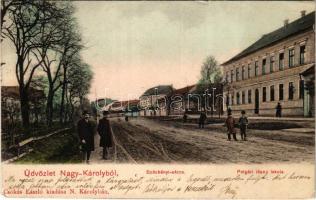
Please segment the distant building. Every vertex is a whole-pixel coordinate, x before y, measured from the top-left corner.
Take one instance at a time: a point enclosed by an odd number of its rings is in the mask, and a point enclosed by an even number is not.
[[[1,115],[2,119],[8,119],[14,117],[14,121],[16,119],[20,119],[20,106],[19,87],[17,86],[1,86]],[[31,118],[36,118],[37,121],[38,119],[38,115],[40,114],[41,106],[42,101],[46,99],[46,97],[44,91],[42,90],[37,89],[33,88],[29,88],[29,101],[31,114]]]
[[[170,106],[169,104],[170,109],[169,114],[172,115],[181,115],[188,109],[194,109],[196,108],[195,103],[194,101],[188,101],[188,98],[192,91],[196,86],[197,85],[191,85],[178,89],[174,90],[168,97],[169,97],[168,100],[173,102]]]
[[[158,103],[159,102],[160,102],[167,98],[168,95],[171,94],[174,89],[172,86],[173,85],[158,85],[160,86],[153,87],[145,91],[143,95],[139,97],[140,103],[140,109],[141,107],[140,115],[145,116],[154,116],[159,114]],[[160,115],[166,115],[166,113],[161,113],[161,109],[160,111]]]
[[[263,35],[260,39],[232,58],[222,64],[225,78],[227,83],[224,89],[225,104],[224,109],[231,108],[235,114],[245,109],[248,114],[266,115],[274,116],[277,103],[280,102],[282,106],[282,114],[285,116],[307,116],[314,115],[314,94],[313,90],[307,89],[313,86],[315,78],[314,74],[315,62],[315,12],[305,15],[305,11],[302,11],[301,17],[291,23],[285,20],[284,26],[270,33]]]
[[[113,113],[118,113],[129,112],[134,111],[135,112],[139,106],[139,102],[141,102],[137,99],[135,100],[119,101],[114,101],[111,105],[110,103],[109,108],[108,110]]]

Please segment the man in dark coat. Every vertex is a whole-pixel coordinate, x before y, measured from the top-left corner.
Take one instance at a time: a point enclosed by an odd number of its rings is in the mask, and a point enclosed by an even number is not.
[[[282,113],[282,107],[280,103],[279,101],[276,107],[276,117],[281,117]]]
[[[228,117],[226,119],[225,124],[227,128],[228,139],[230,142],[231,138],[231,134],[233,135],[233,139],[236,141],[237,141],[235,127],[234,129],[235,122],[234,118],[232,116],[231,110],[229,113],[228,111]]]
[[[241,137],[242,140],[246,141],[247,139],[246,140],[247,135],[246,135],[248,123],[248,118],[246,117],[246,113],[243,109],[241,112],[242,116],[239,119],[239,125]]]
[[[98,125],[97,130],[100,136],[100,146],[103,147],[103,159],[107,159],[108,155],[108,148],[111,147],[112,147],[113,143],[112,136],[112,132],[110,124],[110,122],[107,117],[108,117],[108,111],[104,111],[103,114],[103,118],[99,120],[99,124]]]
[[[199,128],[204,128],[205,120],[206,122],[207,117],[205,112],[201,112],[200,114],[199,121]]]
[[[84,110],[82,119],[79,120],[77,124],[77,128],[79,137],[82,147],[83,152],[85,153],[86,163],[89,163],[90,155],[91,155],[91,151],[94,151],[94,129],[93,125],[89,120],[90,116],[88,112]]]

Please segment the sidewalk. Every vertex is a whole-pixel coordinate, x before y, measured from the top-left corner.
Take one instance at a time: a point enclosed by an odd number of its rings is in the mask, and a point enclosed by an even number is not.
[[[315,121],[315,118],[307,117],[280,117],[282,118],[274,117],[256,116],[248,116],[248,119],[261,120],[267,120],[284,121]],[[188,115],[188,118],[194,119],[198,119],[199,117],[199,115],[197,114],[193,115]],[[167,117],[182,118],[182,115],[170,115]],[[213,115],[214,120],[215,119],[218,119],[218,115]],[[226,115],[221,115],[221,119],[226,118]],[[239,117],[239,115],[232,115],[235,117]],[[211,115],[208,115],[208,118],[212,118]]]

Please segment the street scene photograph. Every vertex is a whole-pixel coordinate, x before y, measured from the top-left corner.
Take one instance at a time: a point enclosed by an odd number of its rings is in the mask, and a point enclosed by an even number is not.
[[[178,2],[156,1],[65,1],[1,0],[1,161],[5,164],[142,164],[229,164],[304,163],[313,164],[315,160],[315,6],[313,1],[264,1],[254,2],[198,1]]]

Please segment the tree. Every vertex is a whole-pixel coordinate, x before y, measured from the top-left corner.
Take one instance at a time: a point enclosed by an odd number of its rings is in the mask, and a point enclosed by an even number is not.
[[[10,12],[11,9],[14,9],[15,6],[21,3],[19,1],[9,0],[1,0],[1,33],[2,31],[2,27],[4,22],[6,21],[5,18],[6,17],[8,12]],[[2,42],[2,39],[1,40]]]
[[[209,84],[220,83],[222,80],[222,76],[221,71],[216,60],[213,56],[208,56],[210,57],[207,57],[202,65],[201,70],[201,77],[199,81],[200,84]]]
[[[44,116],[43,113],[44,113],[44,109],[46,97],[45,92],[47,90],[48,84],[47,78],[44,76],[35,76],[31,82],[30,88],[33,90],[37,91],[36,94],[32,94],[31,98],[30,99],[30,110],[31,114],[33,114],[35,118],[35,125],[39,125],[38,124]]]
[[[36,1],[26,0],[21,2],[18,4],[11,4],[12,7],[6,11],[7,18],[6,23],[2,25],[2,34],[12,42],[15,48],[17,59],[15,68],[17,81],[18,80],[22,120],[23,126],[27,131],[30,123],[29,116],[29,92],[28,92],[30,84],[36,69],[40,66],[47,51],[47,46],[42,44],[49,38],[42,35],[44,26],[55,14],[55,10],[51,9],[51,4],[45,1]],[[40,54],[36,54],[33,50],[38,47],[42,47],[42,50]],[[33,57],[37,58],[35,62]]]
[[[204,95],[202,99],[201,100],[202,108],[206,109],[206,105],[213,105],[215,100],[215,97],[209,98],[210,96],[206,97],[205,95],[213,95],[217,93],[213,93],[213,88],[216,88],[216,90],[222,89],[221,85],[222,83],[222,75],[219,65],[218,67],[218,63],[216,60],[213,56],[208,56],[203,63],[201,69],[201,77],[197,85],[197,93]],[[211,113],[213,116],[213,106],[211,106]],[[205,100],[209,100],[208,102]]]
[[[72,122],[74,119],[75,107],[80,108],[78,109],[82,111],[84,109],[86,100],[85,96],[89,93],[89,91],[93,74],[89,65],[85,63],[84,64],[81,60],[77,62],[79,63],[74,63],[70,66],[69,70],[68,81],[68,89],[67,100],[70,105],[69,119],[70,118]]]
[[[51,36],[49,42],[46,42],[48,46],[47,52],[41,64],[42,69],[46,73],[48,80],[48,90],[46,108],[46,121],[48,126],[52,125],[53,114],[54,110],[54,106],[53,104],[56,91],[60,89],[63,85],[62,75],[63,71],[66,67],[69,63],[71,58],[70,49],[76,49],[72,51],[78,52],[80,49],[78,42],[81,38],[76,33],[73,26],[74,22],[74,18],[71,17],[74,11],[73,7],[68,3],[60,3],[55,5],[56,9],[59,13],[55,18],[50,21],[52,23],[46,24],[46,28],[42,34],[48,34]],[[41,52],[42,48],[38,47],[36,52]],[[64,75],[67,72],[64,70]]]
[[[62,68],[62,83],[61,94],[60,111],[59,113],[60,123],[64,123],[65,121],[65,96],[67,88],[68,80],[68,70],[71,65],[80,62],[80,57],[79,53],[83,46],[81,44],[81,37],[77,32],[73,31],[71,31],[65,38],[63,54],[64,54]],[[73,30],[77,30],[76,26],[70,29]]]

